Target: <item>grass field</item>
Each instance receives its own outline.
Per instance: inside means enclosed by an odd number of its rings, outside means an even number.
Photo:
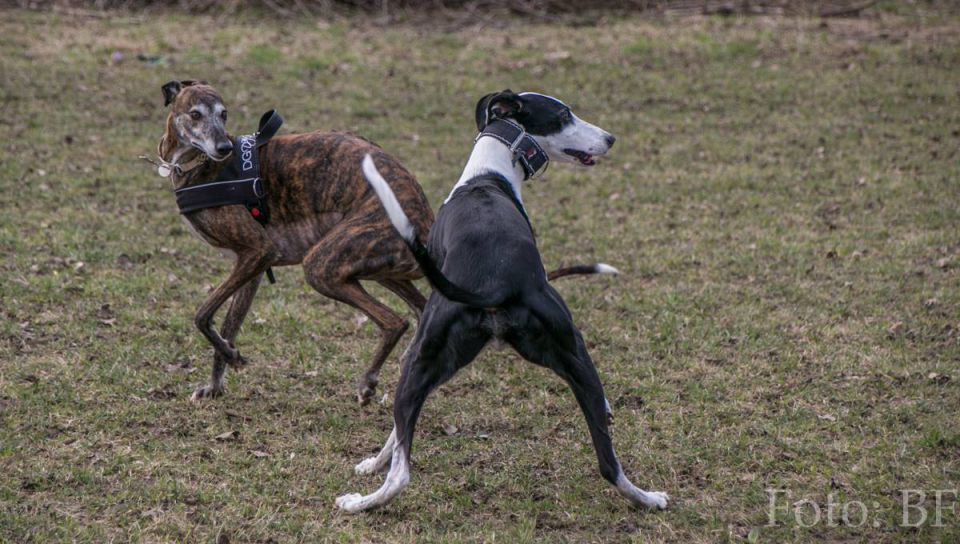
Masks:
[[[960,18],[932,14],[875,12],[865,20],[605,18],[591,25],[484,25],[440,33],[416,22],[384,29],[356,19],[327,22],[178,15],[82,17],[0,10],[0,190],[0,542],[267,542],[491,542],[958,541],[957,497],[945,495],[941,527],[934,527],[935,490],[960,488],[960,160]],[[458,176],[474,137],[473,107],[480,95],[505,88],[552,93],[619,138],[610,156],[590,170],[555,165],[523,193],[548,267],[599,259],[625,272],[617,278],[568,279],[558,283],[591,347],[616,416],[612,434],[627,474],[637,485],[670,493],[671,508],[659,514],[633,510],[600,478],[582,417],[561,380],[505,351],[489,351],[428,401],[417,429],[411,486],[390,506],[368,515],[344,516],[333,507],[336,495],[378,488],[381,476],[354,476],[352,465],[380,447],[391,427],[391,399],[362,410],[354,402],[354,384],[376,345],[376,328],[353,311],[312,293],[296,267],[277,270],[278,284],[263,287],[237,343],[252,365],[228,375],[228,396],[197,405],[187,399],[208,374],[213,352],[192,325],[194,309],[231,264],[184,230],[168,184],[136,156],[155,152],[165,116],[159,85],[173,78],[206,78],[223,92],[236,134],[252,131],[261,112],[276,106],[287,120],[284,130],[349,129],[377,141],[415,172],[436,209]],[[930,512],[919,527],[902,526],[903,490],[924,490],[907,498]],[[380,392],[391,394],[399,373],[394,357],[385,367]],[[401,301],[374,289],[405,313]]]

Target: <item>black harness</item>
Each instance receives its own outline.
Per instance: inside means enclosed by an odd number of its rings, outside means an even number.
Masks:
[[[180,188],[175,191],[176,201],[181,215],[209,208],[240,204],[245,206],[256,221],[265,226],[269,221],[270,213],[260,175],[259,148],[265,144],[272,138],[283,123],[281,116],[274,110],[270,110],[261,117],[258,131],[253,134],[239,136],[234,139],[234,149],[231,160],[221,171],[215,180],[211,182]],[[267,268],[267,275],[270,282],[276,283],[271,269]]]
[[[518,124],[506,119],[496,119],[485,126],[478,135],[475,141],[486,136],[496,138],[511,150],[514,163],[520,163],[524,171],[524,180],[529,179],[545,170],[549,160],[548,156],[532,137]]]

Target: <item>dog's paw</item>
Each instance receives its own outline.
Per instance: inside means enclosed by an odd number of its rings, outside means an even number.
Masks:
[[[358,404],[361,406],[365,406],[368,405],[375,392],[376,391],[368,387],[361,387],[358,392],[357,397]]]
[[[218,397],[224,394],[226,389],[221,385],[207,384],[197,388],[193,393],[190,398],[191,401],[198,402],[204,399],[210,398],[210,399]]]
[[[666,508],[669,500],[667,493],[655,491],[649,491],[644,493],[643,505],[651,509],[657,509],[662,510]]]
[[[358,386],[358,390],[357,399],[360,406],[366,406],[374,396],[378,382],[378,378],[375,376],[364,376],[361,380]]]
[[[386,463],[379,463],[377,457],[370,457],[355,465],[354,469],[356,474],[361,475],[368,475],[377,472],[386,466]]]
[[[349,513],[357,513],[364,510],[363,501],[363,496],[356,493],[352,493],[341,496],[336,499],[336,506]]]

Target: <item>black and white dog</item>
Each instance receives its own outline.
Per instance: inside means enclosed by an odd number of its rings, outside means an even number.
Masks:
[[[392,457],[390,470],[383,486],[371,495],[347,494],[336,499],[337,506],[351,513],[384,505],[408,485],[411,447],[415,423],[428,394],[472,361],[492,338],[507,343],[529,361],[550,368],[570,385],[584,414],[599,461],[601,474],[635,505],[665,509],[668,498],[665,493],[643,491],[632,484],[623,473],[608,434],[609,407],[596,368],[562,298],[548,282],[532,230],[520,199],[521,183],[542,169],[549,160],[594,165],[594,157],[605,154],[614,143],[614,136],[578,118],[558,99],[534,93],[514,93],[509,90],[485,96],[477,105],[477,125],[481,132],[459,181],[439,211],[429,234],[428,248],[423,246],[386,180],[380,174],[369,154],[363,160],[363,173],[380,198],[395,228],[407,243],[435,291],[431,294],[405,360],[394,403],[395,428],[380,453],[354,467],[359,475],[381,470]]]

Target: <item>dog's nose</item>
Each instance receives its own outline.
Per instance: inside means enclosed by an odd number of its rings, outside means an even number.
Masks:
[[[606,137],[606,141],[608,145],[608,147],[612,147],[617,139],[612,135],[607,133]]]
[[[229,154],[233,149],[233,144],[228,140],[217,144],[216,151],[222,156]]]

